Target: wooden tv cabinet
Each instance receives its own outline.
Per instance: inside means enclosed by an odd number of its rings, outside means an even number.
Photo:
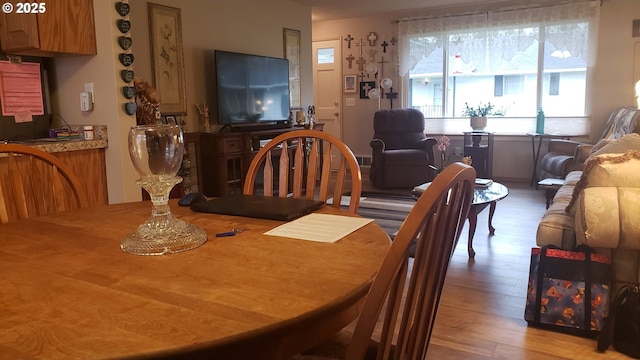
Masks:
[[[201,192],[210,197],[215,197],[227,194],[238,194],[242,193],[244,179],[251,160],[260,148],[260,140],[269,140],[279,135],[290,131],[304,129],[301,125],[287,128],[260,130],[250,130],[238,132],[202,132],[186,133],[184,137],[185,141],[185,155],[189,160],[190,166],[189,171],[182,177],[189,176],[188,183],[192,192]],[[322,124],[316,124],[313,129],[322,131]]]

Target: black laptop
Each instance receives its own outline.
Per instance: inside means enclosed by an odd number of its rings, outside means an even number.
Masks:
[[[286,198],[256,195],[228,195],[202,202],[195,203],[189,206],[192,211],[259,218],[286,221],[292,220],[315,211],[323,206],[324,202],[317,200]]]

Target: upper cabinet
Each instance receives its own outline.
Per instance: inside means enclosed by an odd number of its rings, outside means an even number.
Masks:
[[[93,55],[97,54],[93,4],[93,0],[49,0],[38,3],[31,3],[15,1],[4,2],[3,10],[0,14],[0,47],[3,52],[10,54],[27,55],[45,57],[52,57],[60,55]],[[13,3],[13,11],[5,12],[7,3]]]

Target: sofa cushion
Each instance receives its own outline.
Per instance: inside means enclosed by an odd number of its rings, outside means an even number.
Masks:
[[[640,134],[632,133],[624,136],[620,138],[615,140],[609,139],[604,139],[597,143],[591,150],[589,158],[588,157],[587,162],[596,156],[606,154],[621,154],[625,153],[629,150],[640,150]]]
[[[576,207],[575,224],[576,238],[577,242],[593,247],[632,249],[636,250],[640,249],[640,224],[637,211],[640,207],[640,188],[634,187],[590,187],[583,190],[579,196]]]
[[[582,175],[582,171],[571,171],[565,178],[563,186],[564,185],[575,186],[580,179]]]
[[[538,226],[536,237],[537,246],[554,245],[566,249],[573,249],[575,242],[574,219],[573,215],[565,212],[566,205],[570,202],[573,186],[565,184],[557,192],[552,203],[545,213]]]

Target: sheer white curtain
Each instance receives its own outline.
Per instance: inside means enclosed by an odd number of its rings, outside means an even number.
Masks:
[[[472,61],[477,64],[488,62],[490,68],[499,64],[501,59],[509,60],[517,53],[525,50],[540,38],[539,30],[543,29],[545,38],[559,51],[565,51],[572,56],[582,56],[590,68],[595,63],[600,1],[581,1],[575,3],[519,10],[504,11],[426,19],[407,19],[399,21],[398,34],[399,62],[398,66],[400,75],[405,76],[422,59],[438,48],[448,45],[450,54],[460,54],[465,62]]]

